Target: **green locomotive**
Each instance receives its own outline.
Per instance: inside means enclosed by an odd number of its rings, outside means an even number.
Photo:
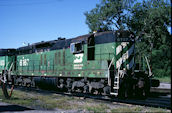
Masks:
[[[109,31],[105,32],[99,32],[76,37],[71,39],[59,38],[56,40],[44,42],[35,43],[24,47],[21,47],[15,50],[15,54],[9,56],[8,54],[0,55],[0,60],[1,82],[7,77],[6,84],[10,83],[14,85],[18,85],[30,87],[34,87],[38,86],[50,89],[53,87],[64,90],[69,91],[77,91],[87,93],[96,93],[108,94],[117,96],[121,97],[138,96],[146,96],[149,92],[149,90],[153,82],[149,75],[144,72],[138,71],[136,73],[135,66],[135,43],[131,34],[127,31]],[[4,74],[5,70],[9,73]],[[4,60],[4,57],[8,59],[10,60]],[[7,62],[9,63],[7,67]]]

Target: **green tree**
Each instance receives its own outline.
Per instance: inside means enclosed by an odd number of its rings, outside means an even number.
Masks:
[[[131,5],[133,2],[133,0],[101,0],[101,3],[96,5],[96,8],[95,8],[90,11],[85,13],[86,19],[86,23],[90,29],[90,32],[100,30],[100,29],[104,31],[109,30],[117,29],[120,30],[126,29],[125,21],[129,10],[127,9],[130,9]]]
[[[100,30],[100,29],[104,31],[107,30],[128,30],[134,33],[136,37],[136,40],[141,40],[142,41],[136,44],[137,50],[139,54],[148,56],[151,61],[152,69],[154,73],[155,76],[170,76],[171,70],[170,71],[171,57],[171,35],[168,30],[168,27],[172,26],[171,25],[171,10],[170,1],[166,0],[151,0],[137,1],[133,2],[133,0],[101,0],[100,4],[97,4],[95,8],[90,11],[85,13],[86,19],[86,23],[88,26],[91,32],[95,30]]]
[[[151,61],[150,62],[152,66],[152,70],[153,70],[155,76],[169,76],[171,72],[170,71],[171,58],[170,54],[171,50],[171,36],[167,28],[171,26],[171,8],[170,3],[169,1],[159,0],[147,0],[140,3],[136,3],[133,7],[131,11],[132,16],[128,17],[128,21],[127,24],[130,30],[134,32],[136,36],[140,36],[142,40],[140,43],[137,43],[137,49],[139,53],[139,54],[148,56]]]

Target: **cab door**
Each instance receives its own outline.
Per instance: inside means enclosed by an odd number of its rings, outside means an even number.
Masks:
[[[94,35],[92,35],[88,38],[87,45],[87,60],[95,60],[95,39]]]

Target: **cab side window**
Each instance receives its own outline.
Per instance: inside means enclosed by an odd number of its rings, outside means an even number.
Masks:
[[[79,53],[83,53],[84,51],[84,46],[83,42],[78,42],[74,43],[71,43],[70,48],[71,53],[75,54]]]

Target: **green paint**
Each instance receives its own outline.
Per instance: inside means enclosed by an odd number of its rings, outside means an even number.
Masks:
[[[13,74],[22,75],[44,76],[60,76],[69,77],[67,76],[74,77],[92,77],[103,78],[107,78],[108,68],[108,61],[110,62],[114,57],[114,62],[111,64],[115,66],[116,69],[116,61],[122,56],[116,56],[116,47],[121,44],[119,43],[121,42],[111,42],[113,43],[97,44],[95,46],[95,59],[93,60],[87,60],[87,44],[83,45],[83,53],[80,53],[74,54],[70,52],[70,48],[50,51],[30,54],[24,55],[18,55],[17,57],[16,72],[14,69],[12,72]],[[15,59],[11,57],[6,56],[8,57],[6,62],[4,63],[11,62]],[[5,68],[2,66],[0,66],[0,71]],[[0,61],[6,58],[4,57],[0,57]],[[129,50],[127,46],[124,50],[125,51]]]
[[[7,69],[8,71],[11,65],[14,60],[14,56],[0,56],[0,73],[2,73],[2,70],[5,70],[5,67]]]

